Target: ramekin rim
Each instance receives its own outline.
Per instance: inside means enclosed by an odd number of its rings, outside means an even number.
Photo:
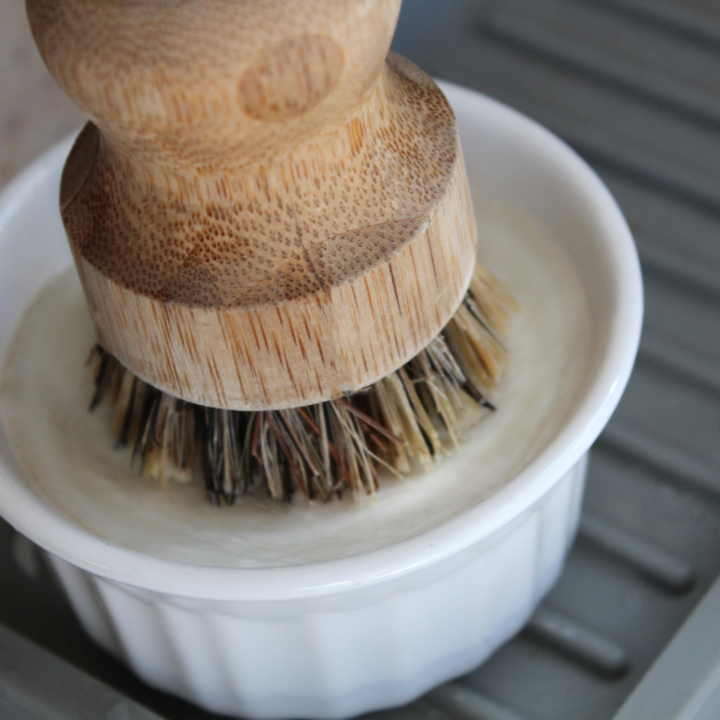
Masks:
[[[190,598],[255,601],[292,600],[340,593],[385,582],[428,566],[478,543],[524,512],[568,472],[594,442],[617,405],[631,373],[639,342],[643,311],[642,284],[639,261],[630,230],[612,195],[595,173],[566,143],[535,121],[496,100],[466,88],[444,82],[439,84],[447,95],[476,104],[480,112],[496,112],[552,148],[554,158],[579,175],[586,196],[608,227],[605,238],[617,277],[617,307],[604,358],[590,390],[580,400],[574,412],[547,447],[514,478],[489,497],[437,527],[391,545],[362,554],[324,562],[296,566],[261,568],[234,568],[187,564],[153,557],[110,543],[81,529],[19,481],[0,482],[0,502],[8,522],[46,550],[94,574],[146,590]],[[60,162],[68,139],[52,147],[8,185],[0,196],[0,234],[6,217],[53,162]],[[24,516],[32,504],[36,519],[29,523]]]

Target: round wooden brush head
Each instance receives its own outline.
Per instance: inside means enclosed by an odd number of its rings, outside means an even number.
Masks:
[[[424,348],[454,314],[469,284],[475,261],[474,222],[453,114],[441,92],[426,74],[388,50],[401,0],[27,0],[28,14],[39,49],[55,79],[90,117],[66,162],[61,185],[61,212],[101,344],[136,375],[168,393],[202,405],[255,410],[310,404],[363,388],[396,369]]]

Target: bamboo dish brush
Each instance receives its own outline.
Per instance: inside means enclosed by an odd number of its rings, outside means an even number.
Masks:
[[[26,0],[32,32],[49,70],[66,92],[92,119],[80,133],[63,170],[60,197],[61,213],[96,329],[94,405],[107,398],[113,405],[113,431],[119,445],[129,446],[146,476],[184,481],[202,477],[211,501],[232,503],[244,493],[266,491],[273,499],[328,499],[350,492],[356,496],[374,493],[382,467],[399,474],[429,464],[455,444],[464,425],[480,416],[506,362],[501,337],[513,300],[477,261],[474,219],[454,118],[445,98],[429,76],[389,50],[401,0]]]

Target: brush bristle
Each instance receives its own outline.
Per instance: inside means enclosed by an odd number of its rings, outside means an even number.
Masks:
[[[90,409],[105,399],[113,404],[113,431],[117,447],[129,447],[142,474],[164,483],[170,480],[185,482],[201,478],[211,502],[233,504],[241,495],[262,492],[277,500],[289,501],[296,497],[324,501],[351,492],[354,496],[374,494],[382,468],[397,475],[407,473],[418,464],[428,470],[438,457],[455,447],[463,430],[479,418],[483,408],[495,409],[486,397],[492,391],[506,362],[506,353],[499,339],[514,301],[478,262],[467,295],[449,323],[427,347],[405,365],[368,388],[348,396],[298,408],[255,412],[207,408],[170,396],[136,377],[98,344],[90,357],[95,364],[95,390]]]

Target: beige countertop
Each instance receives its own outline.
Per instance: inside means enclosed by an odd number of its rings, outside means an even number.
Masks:
[[[4,186],[9,180],[51,145],[83,124],[83,114],[73,106],[49,75],[36,49],[28,27],[23,0],[0,0],[0,187]]]

